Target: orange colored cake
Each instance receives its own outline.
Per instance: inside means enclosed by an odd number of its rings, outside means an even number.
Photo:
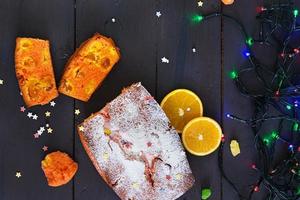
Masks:
[[[58,96],[53,69],[50,52],[49,41],[45,40],[30,38],[17,38],[16,41],[15,58],[15,62],[16,74],[21,92],[24,100],[27,106],[30,107],[36,105],[43,105],[49,103],[50,101]]]
[[[93,37],[84,42],[76,51],[70,59],[66,66],[59,88],[59,92],[77,99],[87,102],[96,89],[97,89],[116,63],[117,63],[120,57],[120,54],[118,49],[115,45],[112,39],[108,38],[96,33]]]
[[[57,151],[51,153],[47,155],[43,161],[41,162],[42,168],[47,179],[49,187],[50,186],[55,187],[63,185],[67,183],[72,179],[76,172],[78,168],[78,167],[77,163],[72,160],[66,153],[63,153],[59,151]]]
[[[141,84],[137,83],[123,90],[122,94],[105,106],[102,110],[86,119],[83,123],[78,126],[78,132],[82,143],[86,151],[98,172],[104,180],[116,193],[123,200],[133,199],[136,200],[172,200],[179,197],[192,187],[194,180],[185,152],[182,146],[180,138],[177,132],[171,125],[166,115],[155,100]]]

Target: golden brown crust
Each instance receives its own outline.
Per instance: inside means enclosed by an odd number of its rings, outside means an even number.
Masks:
[[[115,45],[112,39],[106,37],[96,33],[93,37],[82,43],[81,45],[70,58],[65,68],[64,74],[61,80],[59,88],[59,92],[77,99],[87,102],[95,90],[100,86],[102,82],[120,58],[120,54],[119,50]]]
[[[27,106],[30,107],[36,105],[43,105],[48,103],[59,95],[56,86],[49,45],[49,40],[44,40],[32,38],[16,38],[15,60],[15,64],[16,74],[21,92],[24,100]]]

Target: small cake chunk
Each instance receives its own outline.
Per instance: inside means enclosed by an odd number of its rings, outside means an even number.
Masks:
[[[63,185],[67,183],[72,179],[76,172],[78,168],[78,167],[77,163],[72,160],[73,159],[68,156],[68,154],[58,151],[51,153],[47,155],[43,161],[41,162],[42,168],[47,179],[48,183],[49,186],[56,187]]]
[[[120,57],[120,54],[118,49],[115,45],[112,39],[108,38],[96,33],[93,37],[84,42],[76,51],[70,59],[66,66],[64,74],[61,80],[59,88],[59,92],[74,98],[87,102],[96,89],[97,89],[113,67],[118,61]]]
[[[171,125],[167,117],[159,105],[144,87],[139,82],[125,89],[119,96],[109,103],[100,111],[91,116],[78,126],[78,132],[82,143],[86,151],[98,172],[104,180],[116,193],[123,200],[133,199],[136,200],[173,200],[178,198],[193,186],[194,178],[179,136],[175,129]]]
[[[59,95],[56,86],[53,68],[51,58],[50,52],[49,41],[45,40],[30,38],[16,38],[15,60],[15,64],[16,74],[21,92],[24,100],[27,106],[29,107],[37,105],[43,105],[48,103]]]

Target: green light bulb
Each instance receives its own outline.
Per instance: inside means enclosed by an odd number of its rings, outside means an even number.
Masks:
[[[202,15],[195,15],[192,17],[192,21],[197,23],[201,22],[204,18]]]
[[[293,131],[298,131],[299,125],[299,124],[295,122],[293,126]]]
[[[278,133],[275,131],[273,131],[271,135],[272,138],[277,139],[279,138]]]
[[[292,109],[291,105],[287,105],[286,107],[289,111],[290,110]]]
[[[234,71],[231,71],[229,75],[231,79],[235,79],[239,76],[238,75],[237,71],[233,70]]]
[[[270,142],[269,139],[265,139],[267,138],[263,139],[263,142],[267,145],[269,145]]]
[[[293,11],[294,17],[297,17],[299,13],[299,11],[300,10],[296,9]]]
[[[251,46],[255,43],[254,42],[253,38],[250,37],[246,39],[246,45],[247,43],[250,47]]]

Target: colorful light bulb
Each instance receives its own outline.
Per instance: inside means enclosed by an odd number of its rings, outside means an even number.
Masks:
[[[254,42],[253,38],[250,37],[246,39],[246,45],[247,43],[250,47],[251,46],[255,43]]]
[[[253,190],[255,191],[253,192],[259,192],[259,187],[257,186],[255,186]]]
[[[293,131],[298,131],[299,125],[299,124],[295,122],[293,125]]]
[[[199,15],[197,14],[193,16],[192,19],[193,22],[198,23],[200,22],[205,18],[201,15]]]
[[[243,51],[243,55],[246,57],[249,57],[251,55],[248,49],[247,49]]]
[[[275,131],[274,130],[271,134],[271,137],[274,139],[278,139],[279,137],[277,132]]]
[[[232,70],[234,71],[231,71],[229,75],[231,79],[235,79],[238,78],[238,74],[236,70]]]
[[[287,110],[291,110],[292,108],[292,106],[290,105],[286,105]]]
[[[298,9],[294,9],[293,13],[295,18],[296,17],[297,17],[299,13],[299,10]]]
[[[256,165],[253,163],[251,166],[252,169],[257,169]]]

